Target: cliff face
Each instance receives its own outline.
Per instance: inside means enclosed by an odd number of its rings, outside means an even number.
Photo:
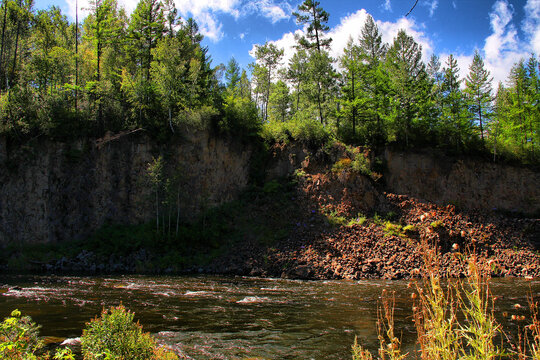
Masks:
[[[466,209],[501,209],[528,214],[540,214],[540,173],[523,168],[484,162],[472,159],[456,159],[448,157],[439,157],[428,154],[410,153],[404,153],[387,150],[385,154],[387,170],[384,175],[388,191],[398,194],[404,194],[440,204],[453,204]]]
[[[0,142],[0,244],[41,243],[60,242],[87,236],[108,221],[115,223],[138,223],[152,219],[155,215],[155,196],[148,174],[148,164],[161,154],[166,161],[165,172],[169,174],[179,173],[179,189],[182,217],[189,218],[198,213],[202,206],[211,206],[234,199],[247,184],[249,167],[250,152],[229,141],[210,137],[204,133],[198,133],[166,146],[160,146],[141,134],[125,134],[121,136],[108,136],[96,142],[81,141],[69,144],[47,141],[40,142],[14,150],[6,150],[5,142]]]
[[[181,218],[190,219],[204,209],[236,198],[248,183],[251,152],[236,141],[212,137],[205,133],[198,133],[165,145],[157,144],[139,132],[105,137],[97,141],[66,143],[47,141],[36,142],[32,145],[11,149],[0,138],[0,245],[12,244],[61,242],[86,237],[107,222],[134,224],[152,220],[155,215],[155,194],[148,175],[148,164],[161,154],[165,160],[165,172],[171,180],[176,173],[179,180],[174,189],[173,209],[179,193]],[[383,206],[382,191],[407,195],[439,204],[454,204],[467,209],[503,209],[535,214],[540,213],[540,174],[527,169],[489,163],[468,159],[439,158],[426,153],[403,153],[387,150],[385,154],[386,170],[383,177],[384,187],[376,186],[366,177],[358,174],[356,182],[338,177],[334,184],[314,184],[321,189],[320,196],[350,201],[352,207],[368,212]],[[314,174],[326,172],[344,153],[338,147],[327,154],[319,151],[316,155],[296,144],[291,146],[273,147],[271,154],[273,158],[267,169],[267,179],[293,174],[294,169],[303,168]]]
[[[540,213],[540,173],[524,168],[487,162],[469,158],[458,159],[446,156],[440,156],[429,153],[400,152],[386,149],[384,156],[386,170],[383,175],[383,187],[373,188],[373,195],[364,188],[347,184],[349,192],[366,199],[363,208],[373,206],[371,199],[381,197],[380,191],[411,196],[441,205],[452,204],[464,209],[504,210],[533,215]],[[301,167],[312,172],[323,172],[331,168],[332,164],[345,156],[343,147],[338,146],[326,151],[324,155],[320,152],[313,154],[307,149],[297,144],[289,146],[273,146],[272,151],[273,161],[268,169],[267,176],[286,176]]]

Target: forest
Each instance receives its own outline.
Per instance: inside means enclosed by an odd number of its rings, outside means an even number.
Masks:
[[[219,133],[240,135],[249,141],[303,141],[319,146],[333,139],[349,144],[377,147],[392,144],[403,148],[432,147],[454,154],[482,154],[494,159],[513,159],[525,163],[537,163],[540,158],[540,62],[535,54],[514,64],[505,83],[495,84],[478,51],[465,78],[459,78],[459,65],[454,55],[442,60],[434,54],[427,64],[422,61],[422,47],[402,29],[390,44],[383,43],[380,30],[371,16],[363,25],[360,37],[349,41],[341,56],[332,59],[329,52],[332,40],[328,35],[328,14],[317,1],[305,0],[293,14],[299,27],[304,28],[304,36],[297,37],[296,51],[288,63],[283,63],[284,51],[271,42],[255,46],[255,61],[243,70],[233,57],[227,64],[214,65],[196,22],[179,16],[173,0],[141,0],[130,16],[115,0],[92,0],[88,16],[73,23],[55,6],[42,10],[35,10],[33,0],[2,0],[0,11],[0,133],[12,141],[20,143],[42,136],[57,139],[101,136],[106,132],[141,129],[160,140],[187,131],[208,129]]]

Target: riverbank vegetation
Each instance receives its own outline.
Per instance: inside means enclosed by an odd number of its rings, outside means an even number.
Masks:
[[[460,261],[467,263],[468,274],[465,279],[442,282],[439,275],[437,248],[424,245],[424,270],[421,283],[409,284],[416,290],[411,294],[413,301],[413,321],[415,325],[417,338],[415,350],[407,352],[402,349],[398,330],[394,325],[394,298],[384,290],[378,316],[379,341],[378,358],[384,360],[420,359],[433,360],[459,359],[482,360],[509,359],[540,359],[540,321],[538,317],[538,305],[531,296],[529,300],[530,313],[529,324],[518,328],[517,333],[509,334],[495,318],[495,305],[497,298],[490,293],[490,276],[496,264],[491,261],[481,261],[474,255],[467,257],[461,254],[456,254]],[[352,350],[352,360],[373,360],[375,356],[355,340]],[[524,315],[511,315],[517,320],[525,320]],[[521,307],[518,303],[515,308]],[[502,316],[508,316],[506,312]]]
[[[141,129],[160,139],[194,128],[241,135],[253,142],[264,139],[269,142],[299,140],[320,146],[330,140],[337,139],[349,144],[373,146],[392,144],[407,148],[431,146],[459,154],[490,154],[494,161],[501,156],[527,162],[537,162],[540,155],[539,75],[538,58],[535,54],[514,64],[506,83],[495,84],[477,52],[465,78],[459,78],[459,65],[453,54],[444,60],[433,55],[427,64],[423,62],[421,46],[402,29],[390,44],[383,43],[381,33],[375,21],[369,16],[359,38],[351,39],[341,55],[334,59],[329,55],[328,14],[317,1],[305,0],[294,14],[299,26],[307,25],[306,32],[297,39],[296,50],[288,63],[284,63],[284,50],[269,42],[255,47],[255,61],[246,69],[241,69],[233,57],[227,65],[213,65],[195,20],[179,18],[174,1],[141,0],[131,16],[114,0],[92,1],[87,18],[80,22],[71,23],[58,7],[53,6],[46,10],[35,10],[31,1],[2,0],[0,8],[0,132],[17,143],[41,136],[64,139],[87,136],[98,137],[109,131]]]
[[[81,338],[81,356],[77,356],[70,347],[58,347],[51,358],[50,351],[46,351],[44,343],[39,337],[39,326],[28,316],[23,316],[18,310],[14,310],[0,325],[0,355],[1,359],[20,360],[74,360],[81,357],[86,360],[103,359],[158,360],[175,360],[179,357],[171,351],[158,345],[151,335],[142,331],[142,326],[134,321],[134,314],[121,305],[108,309],[104,309],[100,316],[87,323]]]

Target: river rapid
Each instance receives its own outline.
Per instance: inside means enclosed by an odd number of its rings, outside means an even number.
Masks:
[[[41,336],[65,338],[79,337],[86,322],[99,314],[102,308],[122,303],[136,314],[136,319],[162,342],[195,359],[238,359],[253,358],[276,359],[350,359],[350,349],[355,337],[373,351],[377,349],[377,307],[384,289],[395,296],[395,312],[396,326],[406,349],[414,351],[414,325],[412,321],[412,290],[406,281],[371,280],[367,281],[307,281],[238,277],[194,276],[157,277],[147,276],[85,277],[71,276],[3,276],[0,282],[0,315],[3,319],[14,309],[20,309],[24,315],[30,315],[42,327]],[[526,324],[511,320],[511,314],[529,316],[527,297],[532,294],[536,299],[540,298],[540,280],[506,279],[492,279],[491,290],[497,298],[495,315],[505,328],[511,330]]]

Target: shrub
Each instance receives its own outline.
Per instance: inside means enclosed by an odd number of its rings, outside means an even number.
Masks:
[[[38,338],[39,330],[39,326],[35,324],[29,316],[21,316],[21,311],[15,310],[11,312],[11,316],[5,319],[0,325],[0,358],[5,359],[21,359],[36,358],[33,354],[43,347],[43,343]]]
[[[334,172],[340,172],[344,170],[347,170],[351,168],[351,163],[352,163],[351,159],[347,158],[343,158],[339,160],[333,165],[332,170]]]
[[[357,153],[356,155],[355,153],[354,159],[352,162],[352,169],[357,172],[366,176],[371,176],[372,172],[370,168],[371,167],[368,158],[361,153]]]
[[[444,225],[442,221],[441,220],[437,220],[435,221],[434,221],[430,223],[430,227],[434,229],[441,227]]]
[[[86,360],[103,359],[154,360],[163,359],[177,359],[175,355],[158,347],[155,341],[148,333],[144,333],[140,324],[133,322],[134,314],[121,305],[112,308],[103,310],[100,318],[95,318],[88,323],[81,338],[82,348],[82,352]]]
[[[291,139],[297,141],[314,146],[322,146],[332,139],[331,131],[312,116],[311,112],[307,111],[308,112],[300,112],[295,114],[290,121],[285,122],[275,121],[269,121],[263,125],[262,136],[268,143],[281,142],[288,143]]]
[[[519,359],[539,359],[540,339],[540,322],[537,316],[537,304],[530,299],[530,305],[532,316],[532,323],[524,328],[518,336],[520,343],[513,347],[518,350],[513,354],[506,352],[502,346],[496,344],[496,337],[505,335],[501,326],[494,318],[494,299],[489,288],[490,274],[490,263],[480,264],[474,254],[467,259],[468,275],[464,282],[449,282],[445,285],[439,278],[437,249],[429,248],[423,243],[425,267],[422,285],[417,285],[413,298],[418,298],[413,308],[415,322],[420,350],[418,358],[428,360],[435,359],[448,360],[452,359],[493,360],[502,358]],[[405,355],[400,354],[400,341],[394,338],[393,303],[389,305],[383,291],[383,312],[379,312],[379,336],[380,342],[379,353],[382,359],[402,359]],[[352,350],[354,360],[371,360],[373,355],[355,341]]]
[[[38,338],[40,326],[33,322],[30,316],[23,316],[19,310],[13,310],[10,317],[7,317],[0,325],[0,359],[19,360],[47,360],[51,358],[49,352],[42,353],[44,343]],[[66,348],[58,348],[53,358],[55,360],[74,360],[74,356],[70,349]]]

